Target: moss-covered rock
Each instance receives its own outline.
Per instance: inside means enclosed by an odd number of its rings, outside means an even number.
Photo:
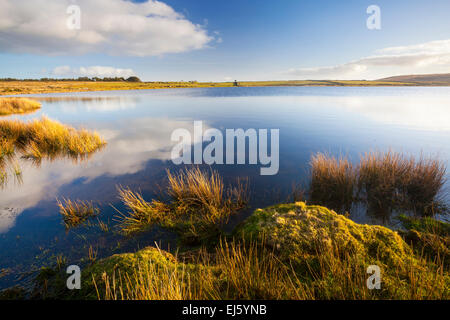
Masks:
[[[114,278],[119,279],[128,276],[132,277],[138,268],[146,268],[151,264],[155,269],[166,270],[173,270],[182,266],[177,262],[175,257],[171,254],[165,251],[152,247],[147,247],[134,253],[130,253],[116,254],[96,262],[82,271],[82,287],[79,293],[83,298],[94,299],[98,298],[97,290],[94,285],[98,286],[100,292],[104,291],[106,280],[110,281]]]
[[[266,243],[276,249],[282,258],[294,261],[300,261],[317,255],[318,250],[338,248],[342,254],[349,252],[357,254],[360,258],[369,263],[380,261],[390,265],[400,265],[411,253],[410,248],[396,232],[381,226],[373,226],[357,224],[346,217],[324,207],[318,206],[308,206],[303,201],[292,204],[283,204],[256,210],[237,231],[247,238],[263,238]]]
[[[258,210],[238,227],[235,233],[238,237],[260,241],[274,250],[282,262],[292,267],[300,280],[317,299],[409,299],[440,298],[448,296],[450,280],[447,270],[438,275],[441,266],[429,262],[416,255],[410,247],[397,232],[381,226],[364,225],[356,223],[342,215],[321,206],[309,206],[302,202],[290,204],[281,204]],[[378,266],[381,271],[382,285],[381,290],[368,290],[366,284],[368,276],[367,268],[372,265]]]
[[[67,289],[66,281],[69,275],[65,273],[65,268],[42,268],[34,281],[35,285],[31,297],[35,299],[98,299],[100,294],[102,299],[105,291],[105,281],[122,280],[128,276],[132,277],[139,268],[146,268],[151,264],[154,270],[173,270],[176,268],[183,268],[188,269],[192,265],[185,265],[177,262],[174,256],[162,250],[152,247],[147,247],[134,253],[126,253],[113,255],[90,264],[81,268],[81,290],[76,289],[72,290]]]

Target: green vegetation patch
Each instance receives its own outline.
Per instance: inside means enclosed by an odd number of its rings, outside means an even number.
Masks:
[[[297,260],[316,255],[318,250],[324,247],[330,250],[335,247],[339,248],[341,252],[354,252],[369,263],[381,260],[388,264],[401,264],[411,252],[408,246],[396,232],[384,227],[357,224],[351,220],[324,207],[316,206],[308,206],[303,202],[273,206],[265,209],[258,209],[245,223],[240,230],[245,237],[265,237],[266,243],[278,250],[281,256],[286,259]]]

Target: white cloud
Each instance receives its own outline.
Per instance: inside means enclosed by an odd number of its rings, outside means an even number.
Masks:
[[[373,79],[400,74],[437,73],[441,73],[450,72],[450,39],[446,40],[434,41],[416,45],[392,47],[382,49],[377,51],[375,55],[366,57],[340,65],[310,68],[291,69],[284,73],[298,78],[319,79]]]
[[[79,54],[93,52],[107,53],[113,55],[150,56],[189,51],[206,47],[213,39],[202,26],[193,23],[164,3],[159,1],[153,0],[143,3],[135,3],[123,0],[79,0],[75,2],[67,0],[0,0],[0,51],[7,52],[20,52],[36,54]],[[66,13],[68,6],[75,4],[81,8],[81,30],[72,30],[67,27],[67,21],[70,15]]]
[[[60,66],[53,69],[52,74],[56,76],[63,76],[76,77],[80,76],[91,77],[122,77],[126,78],[135,75],[135,72],[131,69],[125,69],[117,68],[106,66],[92,66],[86,67],[72,68],[69,66]]]

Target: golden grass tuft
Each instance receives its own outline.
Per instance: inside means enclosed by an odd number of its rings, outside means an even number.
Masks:
[[[91,217],[99,216],[99,209],[95,207],[92,202],[79,200],[73,201],[72,200],[63,198],[63,201],[57,200],[57,204],[60,210],[63,220],[66,230],[82,225],[85,222]]]
[[[434,209],[437,204],[437,198],[445,182],[445,178],[446,168],[443,162],[435,158],[424,158],[422,154],[419,159],[412,157],[408,157],[400,153],[390,151],[386,153],[378,152],[372,152],[364,154],[361,160],[359,172],[359,190],[364,196],[370,206],[379,210],[406,209],[411,210],[415,213],[422,215],[428,215],[433,214]]]
[[[368,204],[370,210],[378,214],[388,215],[393,210],[397,209],[410,210],[419,215],[430,215],[444,209],[439,200],[439,196],[445,183],[446,165],[437,158],[426,158],[422,155],[417,159],[413,157],[409,157],[397,152],[390,151],[386,152],[371,152],[363,154],[357,167],[346,158],[336,158],[320,153],[313,155],[310,162],[312,170],[310,189],[310,198],[312,202],[326,206],[338,211],[349,211],[353,202],[362,201]]]
[[[18,114],[22,114],[31,112],[41,108],[41,104],[39,102],[26,98],[0,98],[0,116],[5,115]]]
[[[379,152],[373,152],[365,153],[361,159],[359,171],[359,189],[360,193],[364,194],[365,198],[370,206],[375,210],[388,212],[399,205],[404,202],[403,196],[404,196],[405,179],[408,173],[411,168],[409,163],[402,154],[390,151],[385,153]]]
[[[319,203],[339,212],[344,212],[349,211],[354,200],[354,191],[357,180],[357,174],[356,169],[348,159],[344,157],[337,158],[321,153],[312,156],[310,161],[311,169],[310,196],[312,202]]]
[[[234,187],[225,187],[222,179],[216,171],[203,171],[197,167],[181,170],[177,175],[167,171],[168,180],[167,193],[169,201],[163,202],[158,200],[146,201],[140,194],[124,188],[119,187],[119,197],[128,208],[128,213],[117,216],[121,230],[127,234],[139,231],[148,226],[156,225],[176,229],[183,235],[186,242],[190,238],[197,239],[209,233],[215,234],[221,226],[228,222],[229,217],[247,205],[247,183],[239,181]]]
[[[76,129],[45,117],[40,118],[42,119],[25,122],[18,120],[0,120],[0,138],[7,141],[8,145],[14,145],[15,148],[23,153],[25,158],[39,161],[43,158],[54,159],[67,156],[76,159],[85,158],[105,145],[107,143],[95,132],[91,132],[84,129]]]

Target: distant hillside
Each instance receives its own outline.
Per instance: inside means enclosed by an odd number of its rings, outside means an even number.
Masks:
[[[380,79],[376,81],[402,82],[405,83],[410,83],[428,85],[450,85],[450,73],[446,74],[434,74],[416,75],[412,75],[396,76]]]

